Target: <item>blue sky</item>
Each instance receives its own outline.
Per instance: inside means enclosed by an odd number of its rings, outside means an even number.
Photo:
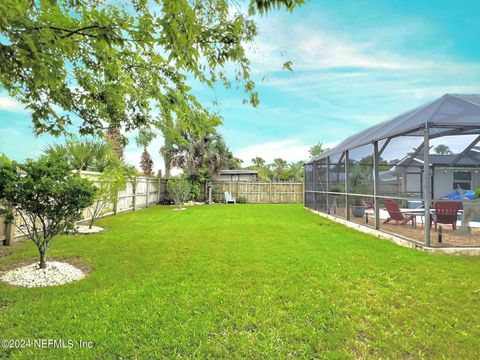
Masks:
[[[240,90],[218,88],[211,90],[194,83],[195,94],[208,106],[215,99],[219,100],[224,123],[220,129],[233,152],[248,164],[252,157],[261,156],[270,161],[277,156],[293,162],[307,157],[309,147],[319,141],[331,147],[353,133],[448,93],[480,93],[480,2],[467,0],[457,1],[333,1],[311,0],[292,13],[274,12],[265,17],[258,17],[259,35],[254,46],[248,49],[252,64],[252,72],[260,93],[261,105],[255,109],[242,104],[243,94]],[[18,160],[37,155],[46,143],[63,140],[44,136],[36,138],[32,135],[30,117],[19,104],[4,94],[0,94],[0,151]],[[126,150],[126,159],[137,166],[141,153],[132,140]],[[159,137],[148,148],[154,157],[156,168],[163,168],[158,150],[163,141]],[[294,72],[282,71],[282,64],[289,59],[294,62]]]

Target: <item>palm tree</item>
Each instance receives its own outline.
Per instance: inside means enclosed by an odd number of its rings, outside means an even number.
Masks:
[[[287,180],[296,182],[300,182],[303,181],[304,173],[303,168],[304,164],[302,160],[298,162],[294,162],[290,163],[289,168],[287,172],[288,174],[288,178],[284,180]]]
[[[263,158],[259,157],[256,157],[251,160],[251,161],[253,164],[255,169],[258,170],[259,170],[265,166],[265,160]]]
[[[239,158],[233,156],[228,160],[227,167],[229,169],[241,169],[242,167],[243,160]]]
[[[153,172],[153,161],[147,149],[147,147],[156,136],[155,132],[145,128],[141,128],[136,139],[137,146],[143,147],[143,151],[141,157],[140,165],[145,176],[151,176]]]
[[[114,126],[110,126],[107,133],[106,138],[107,140],[112,146],[116,152],[119,159],[122,160],[124,159],[124,139],[119,128]]]
[[[452,153],[452,152],[448,146],[443,144],[438,144],[434,149],[435,153],[441,155],[451,155]]]
[[[202,166],[207,167],[210,172],[215,173],[219,168],[222,162],[222,158],[218,151],[215,141],[218,140],[218,134],[207,134],[203,136],[197,137],[192,133],[184,133],[182,143],[175,150],[171,160],[171,165],[177,167],[183,168],[189,178],[192,178],[196,176]]]
[[[165,138],[165,142],[164,146],[161,147],[160,152],[164,160],[165,169],[165,173],[164,177],[167,179],[171,178],[170,177],[172,164],[172,160],[175,154],[175,148],[172,142],[167,140],[167,138]]]
[[[172,161],[173,157],[181,150],[174,144],[178,143],[181,138],[180,133],[182,132],[178,129],[178,125],[174,125],[170,118],[167,118],[167,122],[168,126],[164,126],[162,129],[162,134],[164,138],[164,145],[160,149],[160,155],[163,157],[165,169],[165,173],[164,177],[169,180],[171,173]]]
[[[270,165],[274,173],[275,180],[278,181],[284,178],[284,174],[288,166],[288,162],[280,158],[275,158],[273,164]]]
[[[56,144],[47,146],[43,151],[44,155],[49,156],[54,156],[68,163],[73,169],[77,170],[103,172],[107,169],[112,167],[116,167],[123,162],[118,157],[116,152],[112,145],[108,142],[96,139],[84,139],[70,138],[63,144]]]

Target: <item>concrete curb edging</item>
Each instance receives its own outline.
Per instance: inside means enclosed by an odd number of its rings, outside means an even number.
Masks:
[[[418,250],[431,253],[437,253],[462,255],[480,256],[480,248],[470,247],[448,247],[443,248],[437,247],[428,247],[416,241],[405,238],[361,225],[347,220],[304,207],[307,210],[313,213],[363,233],[367,234],[386,240],[390,241],[400,246],[417,249]]]

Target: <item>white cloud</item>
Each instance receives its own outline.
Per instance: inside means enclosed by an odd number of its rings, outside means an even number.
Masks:
[[[329,28],[326,21],[302,19],[302,22],[289,22],[283,17],[272,17],[259,21],[260,31],[255,46],[248,49],[247,54],[252,63],[253,72],[267,73],[281,70],[283,63],[288,60],[293,60],[294,70],[315,70],[346,67],[352,68],[381,69],[396,70],[414,68],[418,66],[418,59],[414,57],[405,57],[384,49],[370,39],[361,41],[336,30]],[[288,36],[284,35],[288,27]],[[384,31],[395,31],[389,28]]]
[[[261,85],[282,89],[315,102],[316,93],[334,90],[340,88],[351,95],[351,90],[354,86],[362,94],[367,86],[381,94],[388,88],[390,93],[403,91],[416,98],[425,98],[439,96],[447,92],[462,91],[465,85],[478,86],[472,79],[478,78],[480,71],[480,62],[457,62],[449,58],[445,54],[425,51],[407,53],[402,45],[417,33],[422,33],[428,25],[415,19],[401,19],[401,25],[394,23],[381,27],[375,27],[374,33],[369,30],[353,33],[341,28],[330,20],[336,14],[316,13],[302,17],[302,21],[293,21],[289,18],[279,16],[263,18],[259,22],[260,29],[255,48],[249,51],[253,72],[267,75],[267,80]],[[285,60],[293,60],[294,73],[289,76],[277,76]],[[438,87],[446,90],[439,92]],[[359,78],[354,80],[352,76]]]
[[[302,41],[298,45],[300,61],[298,65],[298,69],[317,69],[337,67],[355,67],[366,68],[389,69],[404,69],[410,67],[410,64],[402,59],[398,59],[390,54],[382,54],[377,51],[373,51],[370,44],[358,44],[324,31],[317,33]]]
[[[5,94],[0,94],[0,110],[12,112],[25,112],[25,109],[23,105],[19,102],[13,98]]]
[[[308,151],[311,146],[304,143],[298,139],[284,139],[286,140],[275,141],[247,146],[234,151],[234,155],[244,161],[243,165],[247,166],[251,165],[251,160],[257,156],[263,158],[267,163],[271,163],[276,158],[281,158],[287,161],[299,161],[307,159],[309,155]],[[325,147],[331,147],[333,144],[325,144]]]

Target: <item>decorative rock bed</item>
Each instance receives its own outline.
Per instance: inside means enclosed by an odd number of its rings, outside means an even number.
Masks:
[[[53,262],[47,262],[47,269],[40,269],[38,263],[35,263],[8,271],[0,275],[0,280],[9,284],[19,286],[31,288],[34,287],[38,287],[55,286],[69,283],[80,280],[86,276],[84,272],[71,264],[63,262],[51,261]]]
[[[92,226],[92,228],[86,225],[77,225],[76,228],[76,233],[83,234],[88,234],[104,232],[105,230],[104,228],[96,226]]]
[[[192,206],[203,205],[206,203],[204,202],[198,202],[191,201],[184,203],[184,206]]]

